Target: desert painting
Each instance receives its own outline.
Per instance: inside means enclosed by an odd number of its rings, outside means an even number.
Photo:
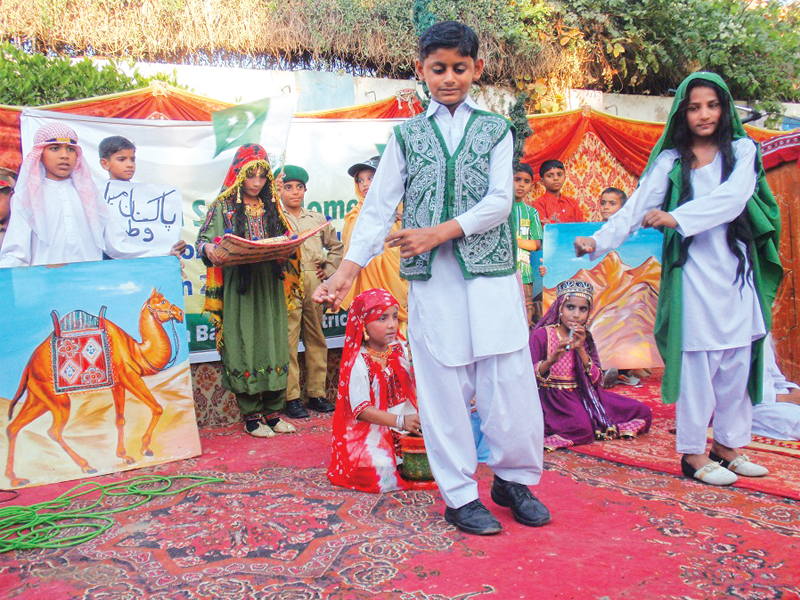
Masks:
[[[179,261],[173,256],[127,260],[115,260],[50,267],[0,269],[0,293],[4,310],[0,320],[0,357],[5,368],[0,373],[0,458],[4,466],[0,487],[6,489],[71,480],[197,456],[201,452],[193,405]]]
[[[637,231],[619,248],[593,261],[586,257],[576,258],[572,242],[576,236],[590,236],[599,229],[602,223],[571,223],[545,226],[544,245],[544,263],[548,270],[544,278],[543,304],[546,311],[555,298],[555,288],[559,282],[569,279],[581,279],[592,284],[595,291],[594,302],[590,319],[590,329],[595,339],[603,368],[615,367],[627,369],[661,367],[663,363],[656,347],[653,334],[661,271],[660,257],[663,236],[660,232],[650,229]]]

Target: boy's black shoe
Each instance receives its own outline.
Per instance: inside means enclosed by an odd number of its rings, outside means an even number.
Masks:
[[[446,508],[444,515],[446,521],[466,533],[477,535],[491,535],[500,533],[502,530],[502,525],[481,502],[478,498],[458,508]]]
[[[335,405],[329,402],[326,398],[317,397],[309,398],[308,407],[318,412],[323,413],[327,413],[335,411]]]
[[[310,416],[306,409],[298,398],[287,402],[285,407],[284,412],[288,417],[296,419],[305,418],[309,418]]]
[[[494,502],[501,506],[510,508],[513,516],[518,522],[528,526],[536,527],[544,525],[551,520],[551,516],[547,508],[532,494],[527,486],[522,484],[506,481],[495,475],[491,492],[491,496]]]

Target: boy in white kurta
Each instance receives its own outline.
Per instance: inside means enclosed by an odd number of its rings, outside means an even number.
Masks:
[[[78,142],[77,135],[71,128],[60,123],[51,123],[39,129],[34,136],[34,145],[24,160],[11,205],[12,217],[0,251],[0,267],[10,267],[55,264],[102,260],[103,228],[107,219],[107,209],[101,201]]]
[[[532,527],[546,524],[551,514],[526,488],[538,482],[542,473],[543,419],[528,349],[525,311],[515,273],[515,244],[508,220],[513,200],[512,179],[513,143],[507,120],[479,110],[466,93],[482,72],[483,60],[477,58],[477,36],[461,23],[443,22],[428,29],[421,37],[417,72],[428,84],[433,99],[426,113],[399,126],[389,141],[355,227],[343,266],[331,279],[321,285],[314,299],[339,304],[361,268],[384,249],[384,241],[401,248],[401,274],[411,281],[409,297],[409,340],[414,362],[422,427],[433,474],[447,505],[445,518],[464,532],[485,535],[499,532],[502,526],[480,502],[474,475],[478,461],[470,421],[470,402],[474,396],[491,454],[486,464],[496,473],[491,496],[496,503],[510,508],[516,520]],[[403,229],[388,236],[399,202],[405,198]],[[465,38],[475,49],[463,53]]]
[[[753,415],[752,434],[780,440],[800,441],[800,387],[795,383],[788,381],[781,371],[777,363],[772,336],[770,333],[764,343],[765,358],[762,402],[753,408]]]

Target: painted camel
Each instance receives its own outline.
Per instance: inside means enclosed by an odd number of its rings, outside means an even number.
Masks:
[[[151,420],[142,439],[141,455],[152,456],[150,445],[153,432],[164,411],[141,377],[155,374],[165,368],[172,354],[172,345],[163,325],[172,319],[180,323],[184,318],[183,310],[167,301],[155,288],[141,309],[139,320],[139,330],[142,341],[138,342],[122,329],[109,320],[104,321],[111,353],[114,377],[114,384],[111,388],[116,415],[115,422],[118,433],[117,456],[127,464],[132,464],[136,461],[125,452],[124,435],[126,390],[146,405],[152,412]],[[16,477],[14,470],[14,454],[17,435],[24,427],[48,411],[52,414],[53,424],[48,430],[49,434],[85,473],[96,473],[94,469],[63,440],[63,432],[69,418],[71,405],[69,393],[56,393],[53,380],[51,340],[50,336],[34,350],[23,372],[20,384],[9,408],[9,423],[6,429],[8,444],[6,475],[14,487],[26,485],[30,480]],[[12,418],[15,405],[22,397],[25,390],[29,393],[16,418]]]

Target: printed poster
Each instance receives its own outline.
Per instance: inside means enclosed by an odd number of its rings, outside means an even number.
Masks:
[[[125,260],[108,260],[51,267],[41,266],[0,269],[0,297],[4,308],[0,326],[0,364],[0,430],[0,457],[5,467],[0,483],[3,489],[60,482],[127,470],[198,456],[201,451],[193,401],[179,262],[176,256]],[[117,426],[119,416],[124,416],[124,425]]]
[[[642,229],[633,234],[622,246],[593,261],[587,256],[576,258],[573,243],[577,236],[591,236],[601,227],[602,223],[545,224],[543,245],[544,261],[547,270],[544,280],[543,305],[545,311],[556,298],[556,287],[559,282],[570,279],[580,279],[591,283],[594,288],[594,302],[590,320],[590,329],[595,339],[603,368],[615,367],[628,369],[662,367],[663,363],[656,347],[653,331],[660,283],[661,267],[660,261],[663,236],[658,230]]]

